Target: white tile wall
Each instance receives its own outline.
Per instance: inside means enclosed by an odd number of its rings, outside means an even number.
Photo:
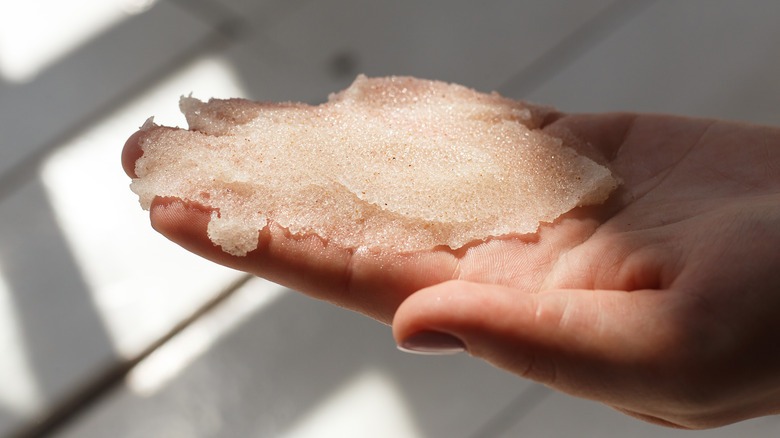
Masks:
[[[657,1],[618,29],[599,44],[553,75],[529,95],[530,99],[554,104],[567,111],[592,112],[621,110],[674,113],[696,116],[725,118],[780,125],[780,80],[780,50],[777,43],[780,39],[780,3],[769,0],[756,0],[738,3],[727,1],[690,0],[685,2]]]
[[[253,280],[156,351],[94,404],[64,410],[75,414],[48,434],[29,427],[119,359],[133,357],[217,294],[239,274],[199,260],[154,234],[128,190],[119,163],[119,151],[126,137],[151,114],[168,124],[183,124],[175,106],[178,94],[317,102],[347,85],[358,71],[373,75],[408,74],[459,82],[486,91],[495,89],[573,111],[640,110],[723,117],[780,124],[780,53],[780,4],[773,0],[607,1],[399,1],[159,0],[146,12],[110,25],[23,84],[0,78],[0,318],[0,329],[0,436],[25,429],[34,436],[100,437],[313,436],[375,436],[367,428],[380,426],[386,436],[434,437],[593,436],[676,437],[683,433],[640,423],[597,405],[552,393],[466,357],[438,358],[409,356],[396,352],[388,329],[358,315],[319,303],[259,280]],[[780,430],[776,417],[688,435],[774,437]]]
[[[176,66],[173,61],[191,56],[192,52],[212,31],[209,27],[166,2],[160,2],[148,13],[132,15],[76,48],[65,57],[58,60],[27,83],[14,83],[0,79],[0,130],[3,134],[0,140],[0,177],[43,148],[54,147],[58,141],[96,118],[108,108],[140,91],[139,87],[153,85],[148,81],[156,79]],[[69,16],[55,17],[49,20],[67,20]],[[38,14],[46,15],[46,8],[42,7]]]

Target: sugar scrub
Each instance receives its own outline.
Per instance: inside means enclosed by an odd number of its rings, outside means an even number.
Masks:
[[[329,244],[347,248],[370,247],[408,253],[443,246],[454,249],[495,236],[535,233],[542,222],[551,222],[576,206],[603,203],[618,183],[607,168],[565,146],[562,140],[538,130],[548,109],[501,97],[496,93],[486,95],[456,84],[405,77],[370,78],[360,75],[347,90],[330,95],[326,103],[315,106],[298,103],[260,103],[239,99],[201,101],[185,96],[180,104],[190,130],[158,126],[149,121],[143,126],[140,144],[143,154],[137,161],[131,188],[140,198],[142,208],[149,209],[154,196],[174,197],[212,209],[208,237],[230,255],[242,256],[257,248],[259,233],[271,220],[295,235],[317,234]]]

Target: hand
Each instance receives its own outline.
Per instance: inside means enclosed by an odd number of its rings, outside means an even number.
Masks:
[[[316,236],[295,237],[273,223],[261,233],[259,248],[245,257],[230,257],[205,237],[209,211],[174,199],[156,199],[151,212],[152,225],[171,240],[208,259],[276,281],[310,295],[361,312],[394,326],[394,335],[402,347],[437,351],[462,346],[470,353],[507,370],[577,396],[597,400],[644,420],[671,426],[694,428],[714,427],[752,417],[780,413],[780,195],[780,129],[721,121],[630,114],[576,115],[557,114],[544,129],[579,138],[593,148],[582,152],[603,155],[624,184],[603,206],[575,209],[533,235],[497,238],[456,251],[431,251],[412,254],[391,254],[362,250],[354,251],[328,246]],[[122,159],[129,175],[140,152],[137,133],[126,144]]]

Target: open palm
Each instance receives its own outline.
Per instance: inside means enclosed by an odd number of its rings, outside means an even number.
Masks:
[[[310,295],[393,324],[395,336],[401,344],[422,334],[437,334],[423,339],[454,339],[472,354],[510,371],[574,395],[598,400],[645,420],[684,427],[710,427],[780,411],[780,215],[780,129],[720,121],[630,114],[551,116],[545,130],[578,139],[584,144],[582,152],[605,158],[623,184],[604,206],[575,209],[533,235],[496,238],[455,251],[435,250],[411,255],[364,250],[347,250],[328,245],[316,236],[293,236],[273,224],[261,232],[259,248],[245,257],[232,257],[213,245],[206,236],[209,211],[174,199],[157,199],[151,211],[152,225],[171,240],[208,259],[276,281]],[[135,158],[139,157],[138,134],[130,138],[122,155],[125,168],[132,177]]]

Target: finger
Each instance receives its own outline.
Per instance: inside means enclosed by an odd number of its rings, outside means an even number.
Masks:
[[[135,172],[135,162],[142,156],[143,152],[140,146],[140,141],[143,135],[143,131],[138,131],[129,137],[124,146],[122,151],[121,158],[123,168],[127,175],[135,179],[137,176]]]
[[[744,370],[738,353],[743,343],[730,340],[729,330],[721,320],[706,317],[708,310],[701,307],[702,301],[681,291],[648,290],[629,292],[602,290],[550,290],[532,294],[501,286],[451,281],[415,293],[400,305],[393,322],[394,335],[400,346],[452,352],[462,346],[471,354],[509,371],[578,397],[599,401],[631,416],[662,425],[690,428],[716,427],[756,416],[776,413],[776,395],[776,386],[735,383],[733,373],[739,381],[752,372],[753,379],[761,367],[752,361],[749,371]]]
[[[398,305],[410,294],[417,290],[452,278],[457,262],[451,252],[437,251],[415,254],[398,254],[364,249],[350,250],[334,246],[315,235],[295,236],[272,222],[260,232],[257,249],[242,257],[230,255],[209,240],[207,230],[212,210],[174,198],[155,198],[150,211],[152,226],[163,235],[191,252],[223,265],[259,276],[323,300],[360,312],[388,324]]]
[[[407,346],[410,338],[414,344],[421,337],[433,337],[433,341],[451,347],[455,341],[444,342],[445,337],[431,334],[448,335],[462,342],[469,354],[482,358],[499,367],[574,395],[619,405],[624,401],[612,390],[634,386],[636,379],[634,364],[649,362],[665,342],[666,331],[650,316],[653,311],[639,307],[636,297],[642,294],[613,291],[547,291],[532,295],[512,288],[457,281],[451,281],[417,292],[400,305],[393,322],[394,335],[400,346]],[[631,388],[643,392],[644,388]]]

